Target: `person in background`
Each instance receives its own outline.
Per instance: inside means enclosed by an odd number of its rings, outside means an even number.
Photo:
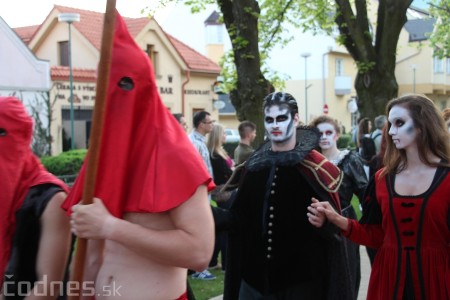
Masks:
[[[319,135],[316,129],[303,126],[297,129],[299,118],[297,102],[291,94],[282,92],[275,92],[266,96],[263,102],[264,124],[268,140],[252,154],[245,164],[236,197],[229,211],[229,246],[227,252],[227,261],[224,300],[249,299],[284,299],[288,300],[307,299],[353,299],[349,280],[347,258],[343,241],[339,235],[336,227],[332,226],[318,230],[309,224],[306,216],[311,197],[321,197],[339,210],[340,208],[337,192],[342,177],[340,170],[314,149],[319,145]]]
[[[187,123],[183,114],[179,113],[174,113],[173,115],[178,122],[183,128],[187,133],[188,127]]]
[[[199,111],[194,114],[193,119],[193,124],[194,128],[189,137],[194,146],[199,153],[202,158],[204,163],[206,166],[211,177],[214,178],[214,174],[211,163],[210,154],[206,144],[206,135],[212,132],[214,125],[215,121],[211,119],[211,114],[206,111]],[[206,269],[205,270],[191,274],[191,278],[195,279],[206,280],[213,280],[217,278]],[[207,199],[211,200],[211,196],[209,194]]]
[[[357,145],[358,149],[360,146],[360,142],[363,137],[370,137],[370,135],[372,128],[372,124],[369,118],[363,118],[359,121],[358,126],[358,134]]]
[[[348,218],[356,220],[357,216],[351,202],[354,193],[358,198],[361,204],[364,198],[364,194],[368,181],[366,176],[361,158],[356,152],[347,149],[340,151],[336,145],[340,135],[340,128],[336,120],[328,116],[319,116],[312,121],[310,125],[317,128],[320,133],[319,151],[332,163],[341,169],[344,175],[343,179],[338,191],[342,211],[342,215]],[[346,243],[348,255],[348,260],[350,268],[351,283],[355,293],[353,298],[357,300],[361,276],[359,245],[352,242],[346,239]]]
[[[251,143],[255,140],[256,136],[256,126],[253,122],[247,121],[242,121],[238,127],[239,134],[240,136],[240,140],[239,144],[234,151],[234,160],[236,165],[240,165],[246,161],[254,151],[253,146],[252,148]]]
[[[370,136],[374,141],[376,150],[376,154],[380,153],[382,137],[382,131],[387,122],[387,118],[386,115],[380,115],[376,117],[375,117],[374,121],[375,129],[370,135]]]
[[[357,152],[359,150],[358,146],[359,128],[359,123],[362,119],[363,117],[361,116],[357,118],[356,123],[352,128],[351,131],[351,141],[355,146]]]
[[[211,162],[214,174],[214,182],[219,190],[231,177],[233,165],[233,161],[223,147],[223,143],[225,142],[226,136],[224,128],[221,124],[215,124],[213,130],[209,135],[207,144],[209,152],[211,153]],[[226,258],[227,236],[225,232],[218,232],[216,235],[215,247],[212,258],[209,265],[210,268],[216,268],[220,267],[225,271],[226,263]],[[213,191],[212,196],[212,200],[215,200],[220,208],[227,209],[229,208],[229,199],[222,199],[219,194],[216,194],[218,198],[214,197],[215,193]],[[219,267],[218,260],[219,253],[221,253],[221,264]],[[226,197],[231,196],[231,192],[225,192]]]
[[[370,168],[371,160],[376,154],[376,150],[375,146],[373,142],[369,141],[370,137],[370,133],[372,129],[371,121],[367,118],[362,118],[358,125],[358,135],[357,144],[358,152],[361,156],[363,160],[364,164],[364,169],[366,173],[367,178],[370,178]],[[371,145],[373,147],[366,147]],[[366,143],[367,140],[370,143]]]
[[[194,146],[200,154],[210,174],[214,179],[213,172],[210,159],[210,154],[206,145],[206,135],[210,133],[213,129],[215,121],[211,117],[210,113],[206,111],[199,111],[194,114],[193,119],[193,124],[194,128],[189,137]]]
[[[445,121],[449,132],[450,132],[450,108],[447,108],[443,110],[442,115]]]
[[[173,115],[174,117],[177,121],[183,128],[186,133],[187,133],[188,127],[184,115],[180,113],[174,113]],[[188,279],[186,283],[187,285],[187,299],[190,300],[196,300],[195,296]],[[188,269],[188,275],[191,275],[195,273],[195,271],[190,269]]]
[[[450,151],[449,134],[441,114],[431,100],[422,95],[409,94],[389,101],[386,108],[389,123],[387,131],[390,137],[386,139],[386,153],[384,157],[384,166],[371,180],[367,189],[362,219],[358,222],[341,216],[326,202],[319,202],[314,199],[309,209],[309,219],[312,224],[320,228],[326,220],[338,226],[346,236],[356,243],[363,244],[378,249],[370,277],[367,299],[450,299],[449,283],[450,265],[450,254],[449,250],[450,240]]]
[[[34,299],[56,299],[59,295],[60,289],[51,286],[53,282],[63,282],[70,251],[71,239],[70,225],[69,220],[61,206],[69,190],[67,186],[44,168],[37,157],[32,153],[31,148],[33,122],[20,100],[14,97],[0,97],[0,180],[1,184],[0,201],[0,268],[2,276],[0,280],[0,294],[6,299],[24,299],[27,294]]]

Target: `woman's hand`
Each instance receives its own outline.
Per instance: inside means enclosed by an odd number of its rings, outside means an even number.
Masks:
[[[325,221],[325,219],[339,227],[341,229],[345,231],[348,229],[348,219],[342,216],[336,212],[329,202],[318,202],[320,201],[312,197],[312,202],[308,209],[309,213],[308,214],[308,218],[311,224],[317,227],[321,227]]]
[[[321,203],[326,203],[324,202],[318,202],[320,201],[312,197],[312,204],[307,208],[309,212],[307,214],[308,219],[310,223],[316,227],[322,227],[326,220],[326,215],[318,210],[317,208],[320,207]],[[314,207],[313,204],[317,204]]]

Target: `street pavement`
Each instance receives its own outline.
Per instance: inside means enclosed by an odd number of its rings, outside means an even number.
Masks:
[[[366,249],[364,246],[360,246],[361,266],[361,280],[359,292],[358,296],[358,300],[365,300],[367,295],[368,283],[370,275],[371,270],[370,261],[367,254]],[[220,295],[219,296],[209,299],[210,300],[222,300],[224,296]]]

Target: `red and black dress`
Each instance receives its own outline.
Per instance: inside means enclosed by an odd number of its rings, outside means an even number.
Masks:
[[[450,168],[444,167],[438,167],[431,185],[427,191],[421,195],[405,196],[397,194],[394,189],[395,175],[387,175],[380,178],[380,170],[369,185],[363,217],[359,223],[355,220],[349,220],[349,228],[346,233],[350,239],[358,243],[378,249],[372,269],[369,285],[367,299],[450,299],[450,195]]]

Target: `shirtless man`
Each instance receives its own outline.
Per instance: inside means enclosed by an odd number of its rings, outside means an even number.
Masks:
[[[100,199],[95,199],[93,205],[77,205],[72,208],[73,212],[71,219],[73,231],[77,236],[90,239],[88,243],[90,259],[87,263],[88,267],[85,271],[86,279],[95,280],[97,299],[111,298],[134,299],[176,299],[186,291],[186,268],[201,271],[207,268],[213,248],[214,235],[213,228],[213,221],[207,199],[207,188],[202,184],[188,201],[166,213],[151,214],[133,213],[126,213],[123,219],[113,217],[107,210]],[[103,262],[101,262],[101,253],[104,249]]]
[[[131,37],[122,18],[117,14],[110,78],[107,99],[98,166],[94,203],[89,205],[77,205],[82,196],[85,173],[84,165],[63,207],[71,212],[72,231],[79,237],[89,239],[84,273],[83,298],[89,299],[95,293],[96,299],[113,298],[138,300],[143,299],[161,300],[186,299],[187,269],[204,270],[208,264],[214,247],[214,224],[207,196],[208,190],[215,188],[211,178],[200,156],[189,140],[185,132],[166,108],[159,95],[152,66],[149,59]]]

